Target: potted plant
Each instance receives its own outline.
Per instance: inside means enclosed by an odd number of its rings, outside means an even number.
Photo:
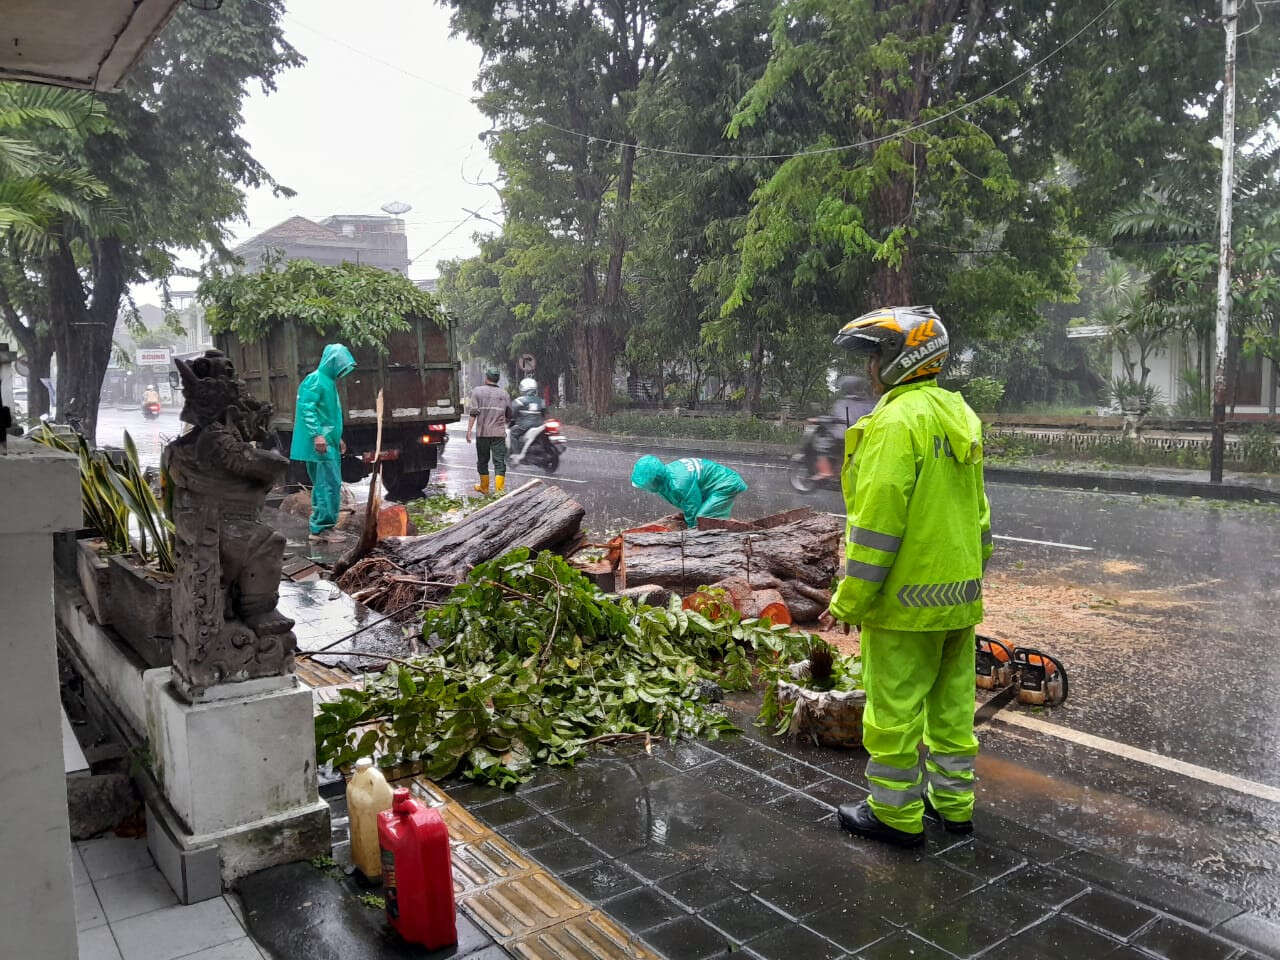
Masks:
[[[78,456],[83,515],[86,529],[76,535],[72,545],[72,565],[93,617],[101,626],[110,624],[110,586],[108,556],[130,550],[128,508],[109,479],[116,469],[104,452],[93,450],[83,436],[56,434],[46,423],[32,438],[39,443]]]
[[[109,556],[110,614],[112,626],[151,668],[170,665],[172,641],[171,590],[174,568],[173,526],[164,513],[139,464],[136,447],[127,431],[124,436],[125,454],[122,462],[108,474],[109,482],[126,508],[138,536],[130,539],[129,550]]]
[[[810,640],[806,658],[788,664],[781,660],[773,678],[773,684],[766,688],[759,723],[772,727],[777,736],[788,733],[797,738],[806,738],[819,745],[842,748],[859,746],[862,740],[862,718],[867,696],[861,686],[861,661],[857,655],[842,655],[827,642],[813,636]]]

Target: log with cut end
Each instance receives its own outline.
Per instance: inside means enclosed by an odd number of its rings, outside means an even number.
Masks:
[[[544,549],[559,550],[572,543],[578,535],[585,510],[561,489],[538,480],[532,480],[446,529],[422,536],[392,537],[382,541],[374,551],[374,556],[385,556],[402,568],[435,583],[459,583],[475,565],[490,560],[518,547],[527,547],[535,553]]]
[[[629,583],[658,584],[684,594],[727,580],[745,580],[752,589],[777,589],[797,622],[812,622],[825,606],[836,570],[844,526],[840,518],[824,514],[811,513],[766,531],[689,530],[670,533],[625,533],[619,572],[620,588]]]
[[[757,618],[762,620],[767,619],[774,625],[791,625],[793,621],[791,612],[780,591],[775,589],[754,590],[741,609],[744,616]]]

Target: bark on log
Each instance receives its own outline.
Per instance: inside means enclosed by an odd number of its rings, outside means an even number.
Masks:
[[[583,507],[567,495],[562,489],[539,480],[532,480],[446,529],[423,536],[389,538],[379,543],[373,554],[387,556],[404,569],[417,573],[434,582],[456,583],[464,579],[474,566],[522,546],[534,551],[562,549],[577,537],[585,511]]]
[[[684,593],[727,579],[745,579],[753,588],[778,587],[790,606],[793,597],[808,597],[810,607],[829,588],[835,574],[844,524],[839,518],[823,514],[815,514],[769,530],[753,532],[693,531],[624,534],[622,556],[619,571],[620,589],[629,583],[657,584]],[[792,612],[799,619],[798,611],[793,607]],[[793,582],[797,589],[787,590]]]

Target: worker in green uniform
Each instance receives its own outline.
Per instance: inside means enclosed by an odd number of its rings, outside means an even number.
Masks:
[[[975,667],[974,626],[983,619],[982,574],[992,551],[989,507],[983,483],[981,422],[960,396],[935,384],[949,351],[949,337],[939,316],[929,307],[895,307],[873,311],[843,326],[834,343],[869,357],[868,373],[880,401],[846,432],[842,485],[847,511],[846,568],[823,620],[859,626],[865,692],[864,745],[870,756],[866,771],[871,794],[866,801],[839,807],[839,824],[855,834],[907,847],[924,843],[922,816],[939,817],[950,833],[971,833],[974,802],[974,764],[979,745],[973,730]],[[919,749],[922,739],[927,749],[922,768]]]
[[[342,438],[343,418],[336,382],[355,370],[355,361],[349,349],[342,344],[328,344],[324,348],[318,367],[301,382],[297,392],[294,427],[290,452],[291,459],[304,462],[312,483],[310,524],[310,539],[323,542],[335,539],[332,531],[338,520],[341,497],[341,456],[347,448]]]
[[[705,458],[685,458],[665,465],[657,456],[647,455],[638,460],[633,469],[631,480],[633,487],[656,493],[683,513],[687,527],[696,527],[698,517],[729,518],[734,498],[748,488],[742,477],[730,468]]]

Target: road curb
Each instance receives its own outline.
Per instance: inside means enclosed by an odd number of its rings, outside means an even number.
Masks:
[[[1280,490],[1232,482],[1216,484],[1205,481],[1091,472],[1070,472],[1046,471],[1027,468],[987,465],[984,470],[986,481],[1031,486],[1185,498],[1194,497],[1207,500],[1280,502]],[[718,453],[730,453],[739,458],[766,462],[787,461],[795,450],[789,446],[761,443],[739,443],[733,441],[661,438],[621,435],[605,437],[568,436],[572,443],[591,446],[646,449],[697,456]]]
[[[1014,467],[987,466],[984,471],[986,481],[1036,486],[1148,495],[1161,495],[1175,497],[1194,497],[1208,500],[1280,502],[1280,491],[1246,484],[1231,483],[1215,484],[1205,481],[1123,475],[1091,472],[1056,472]]]

